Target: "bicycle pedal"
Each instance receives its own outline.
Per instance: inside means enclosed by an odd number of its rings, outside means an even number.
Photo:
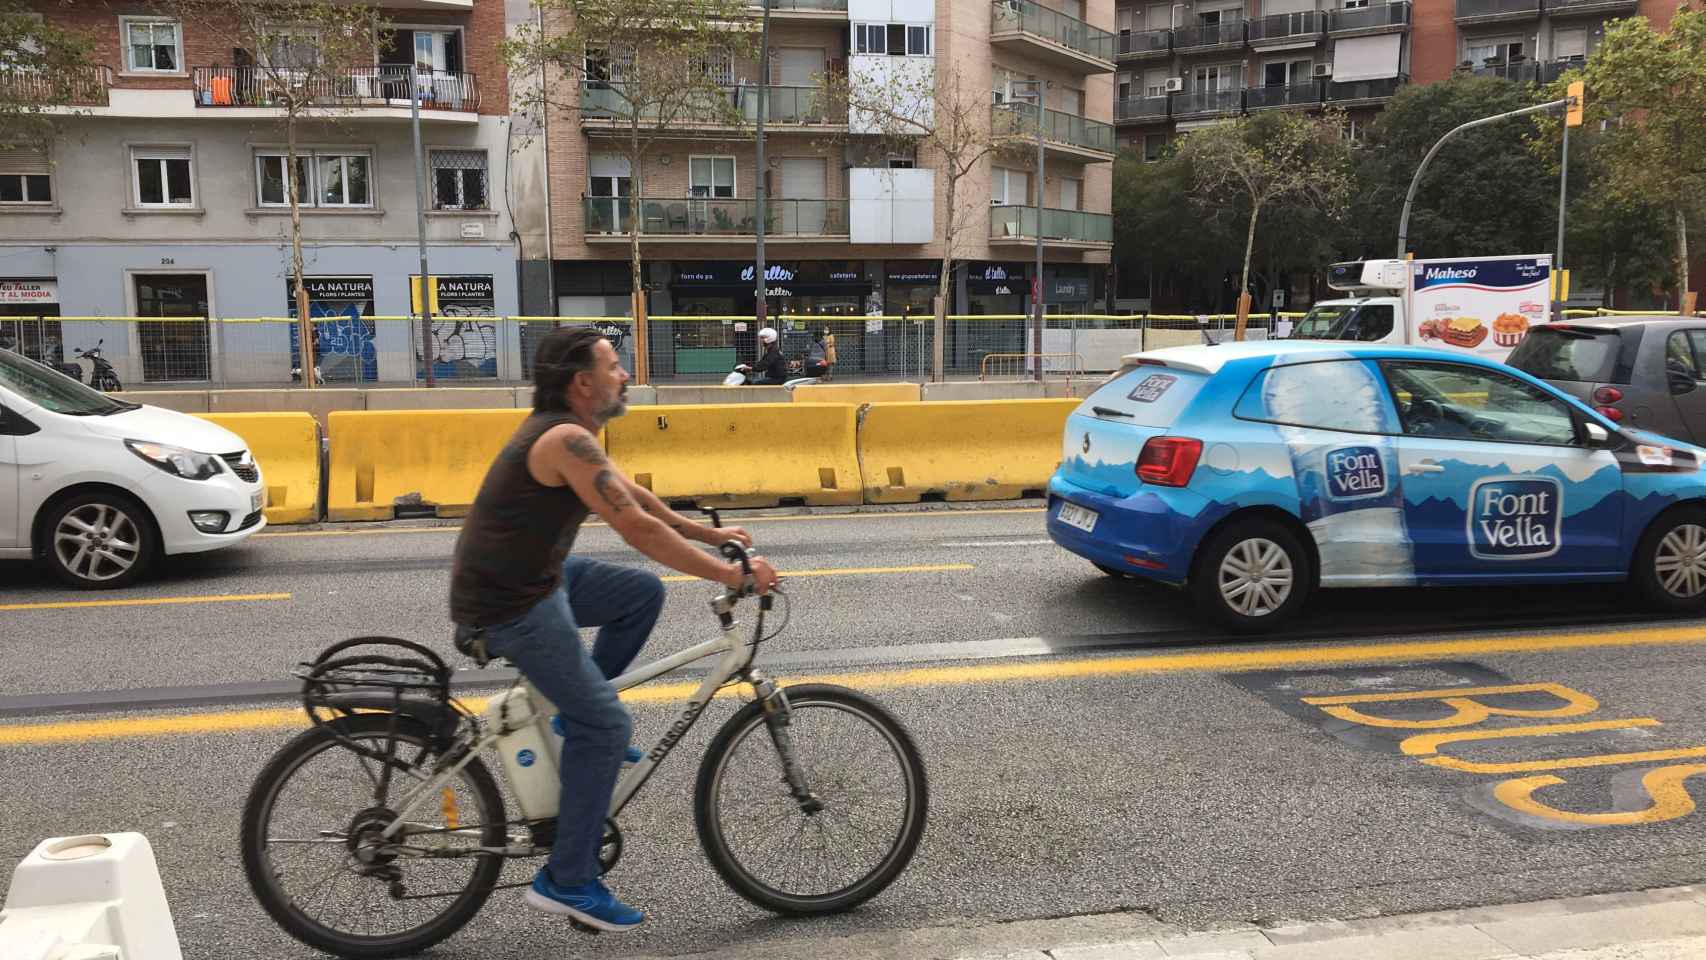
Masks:
[[[595,936],[601,933],[602,931],[577,919],[570,918],[569,921],[571,928],[579,932]]]

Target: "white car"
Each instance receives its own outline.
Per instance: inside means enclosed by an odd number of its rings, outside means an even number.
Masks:
[[[38,559],[65,582],[85,589],[125,586],[149,570],[161,556],[209,551],[236,544],[264,528],[264,489],[260,471],[242,438],[213,423],[169,410],[117,400],[13,351],[0,350],[0,558]]]

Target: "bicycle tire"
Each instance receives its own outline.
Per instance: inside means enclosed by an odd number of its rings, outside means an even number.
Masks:
[[[244,806],[240,846],[245,874],[256,899],[278,925],[297,940],[322,951],[353,960],[377,960],[414,954],[453,935],[471,920],[488,899],[504,865],[501,857],[474,857],[479,861],[462,893],[434,918],[398,934],[368,938],[336,930],[314,921],[270,880],[270,860],[264,840],[274,801],[303,763],[325,750],[344,746],[332,730],[316,725],[287,742],[259,773]],[[479,801],[482,846],[502,846],[506,841],[502,795],[487,767],[476,756],[463,769],[464,780]],[[333,724],[345,738],[388,732],[392,719],[386,714],[363,714],[342,719]],[[404,716],[397,724],[398,740],[419,747],[432,741],[426,725]],[[347,824],[327,824],[342,829]]]
[[[758,906],[783,915],[821,915],[847,911],[884,891],[910,863],[922,838],[928,814],[928,786],[923,760],[908,730],[887,709],[865,695],[843,687],[821,684],[799,684],[785,689],[796,723],[803,712],[819,707],[837,708],[874,726],[894,751],[905,788],[905,813],[890,848],[867,874],[844,886],[821,894],[803,895],[782,890],[760,879],[730,846],[720,818],[719,786],[734,748],[757,731],[767,730],[761,702],[748,703],[725,723],[708,746],[698,772],[694,804],[696,828],[702,847],[716,872],[736,893]],[[776,787],[787,798],[787,785],[777,777]],[[827,804],[834,804],[837,798],[820,794]]]

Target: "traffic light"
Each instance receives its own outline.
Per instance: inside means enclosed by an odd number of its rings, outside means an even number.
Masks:
[[[1566,127],[1578,127],[1582,125],[1584,120],[1585,92],[1585,85],[1583,81],[1577,80],[1567,85]]]

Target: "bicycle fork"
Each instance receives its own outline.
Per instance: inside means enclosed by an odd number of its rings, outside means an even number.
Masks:
[[[789,730],[793,713],[785,692],[770,678],[755,670],[747,669],[744,679],[753,689],[762,709],[767,729],[781,759],[785,780],[793,797],[803,812],[809,815],[819,813],[824,807],[823,801],[813,793],[807,783],[805,774],[796,757]]]

